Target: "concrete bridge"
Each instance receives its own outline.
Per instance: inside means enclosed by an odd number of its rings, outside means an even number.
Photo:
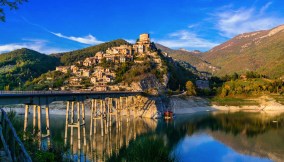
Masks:
[[[142,92],[113,91],[105,92],[82,91],[0,91],[0,105],[25,104],[24,132],[27,132],[29,108],[33,108],[33,133],[38,135],[40,140],[39,143],[41,147],[41,139],[46,138],[48,139],[48,145],[50,145],[50,138],[51,134],[50,129],[49,108],[49,104],[55,101],[65,101],[66,105],[65,143],[67,145],[67,138],[69,130],[73,138],[74,132],[74,128],[77,129],[78,149],[81,149],[81,133],[83,133],[83,140],[86,135],[85,127],[86,125],[85,119],[86,101],[90,102],[91,121],[90,124],[90,136],[93,136],[97,129],[97,125],[99,125],[101,130],[101,137],[108,133],[114,116],[116,123],[116,127],[118,130],[121,126],[119,120],[122,110],[126,111],[126,119],[129,123],[131,112],[135,119],[137,113],[137,109],[130,109],[130,105],[134,106],[137,96],[145,94]],[[42,117],[42,111],[43,105],[46,112],[45,121],[46,123],[45,134],[43,133],[42,126],[43,122]],[[73,145],[72,140],[70,145]]]
[[[111,98],[123,97],[141,95],[144,93],[141,91],[136,92],[130,91],[110,91],[106,92],[84,91],[0,91],[0,105],[22,104],[35,105],[48,105],[53,102],[56,101],[83,101],[87,99],[94,99],[94,98],[98,99]]]

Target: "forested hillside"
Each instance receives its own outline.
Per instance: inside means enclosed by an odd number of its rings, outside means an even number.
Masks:
[[[40,53],[29,49],[23,48],[11,52],[5,53],[0,55],[0,89],[2,90],[4,89],[9,90],[21,87],[28,80],[32,80],[37,77],[44,73],[48,72],[50,70],[54,70],[56,66],[58,66],[60,63],[58,58]]]

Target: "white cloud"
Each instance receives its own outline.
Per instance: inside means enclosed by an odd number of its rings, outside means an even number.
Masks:
[[[136,40],[132,39],[125,39],[126,41],[132,44],[136,43]]]
[[[153,40],[156,42],[165,46],[172,48],[200,48],[209,49],[213,47],[218,45],[218,43],[215,43],[199,37],[199,36],[194,33],[190,32],[186,30],[182,30],[169,34],[169,37],[166,39],[161,39]]]
[[[267,9],[272,5],[272,2],[269,2],[265,4],[260,10],[260,14],[264,14]]]
[[[99,44],[104,42],[102,41],[100,41],[95,38],[95,37],[90,34],[86,36],[82,37],[66,36],[60,33],[49,32],[56,36],[67,39],[81,43],[90,45],[94,45]]]
[[[197,22],[196,24],[192,24],[188,25],[188,28],[191,29],[198,27],[199,25]]]
[[[42,53],[49,54],[53,53],[64,52],[69,51],[69,50],[57,48],[49,47],[47,45],[47,41],[43,40],[31,39],[24,39],[28,42],[20,43],[12,43],[8,44],[0,45],[0,53],[2,53],[12,51],[17,49],[26,48],[34,50]]]
[[[284,23],[284,19],[282,18],[270,16],[267,14],[265,14],[265,12],[269,7],[272,3],[270,2],[265,5],[259,10],[255,8],[240,8],[236,10],[232,9],[232,7],[228,8],[228,7],[222,9],[218,12],[214,14],[214,21],[216,21],[216,28],[220,31],[220,35],[230,38],[239,34],[247,32],[270,29],[274,27]]]

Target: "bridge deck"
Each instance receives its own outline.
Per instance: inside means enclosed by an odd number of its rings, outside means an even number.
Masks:
[[[83,100],[81,101],[91,98],[102,98],[113,97],[128,96],[141,95],[144,93],[141,91],[90,91],[0,91],[0,105],[17,104],[48,104],[55,101],[59,101],[78,100]]]

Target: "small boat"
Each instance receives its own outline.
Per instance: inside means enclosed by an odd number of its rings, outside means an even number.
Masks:
[[[164,112],[164,119],[169,120],[169,119],[173,119],[174,117],[174,115],[172,111],[167,110],[167,111]]]

